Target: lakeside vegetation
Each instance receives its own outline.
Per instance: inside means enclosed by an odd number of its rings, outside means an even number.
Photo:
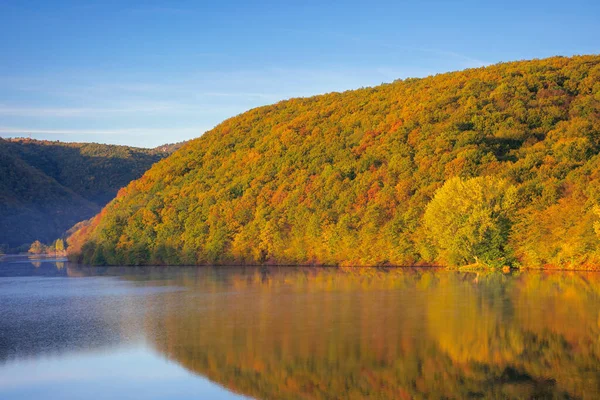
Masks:
[[[71,257],[84,263],[121,265],[202,264],[264,264],[518,266],[537,268],[598,268],[600,258],[600,56],[578,56],[508,63],[417,79],[407,79],[371,88],[290,100],[252,110],[223,122],[211,131],[184,146],[119,192],[118,196],[92,220],[69,238]]]
[[[51,245],[45,245],[38,241],[34,241],[27,252],[33,255],[39,255],[46,254],[66,256],[66,250],[64,240],[60,239],[56,239]]]

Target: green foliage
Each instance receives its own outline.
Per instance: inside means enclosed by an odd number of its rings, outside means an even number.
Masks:
[[[143,177],[127,186],[84,231],[74,235],[72,254],[86,262],[92,262],[97,247],[114,252],[113,261],[141,264],[275,263],[363,265],[411,265],[431,262],[461,264],[479,260],[492,265],[510,262],[509,247],[524,266],[594,267],[600,260],[599,239],[593,228],[597,219],[592,210],[600,200],[600,56],[579,56],[501,64],[345,92],[292,100],[257,108],[226,121],[153,166]],[[437,189],[456,176],[464,180],[481,176],[503,186],[501,193],[479,180],[480,192],[465,209],[481,212],[466,225],[462,244],[432,241],[424,226],[424,214]],[[561,229],[553,221],[560,211],[575,211],[560,220]],[[509,197],[515,208],[495,205]],[[483,220],[487,226],[474,227]],[[570,235],[565,245],[563,234]]]
[[[423,220],[429,239],[440,252],[438,259],[442,264],[461,265],[476,263],[497,267],[509,264],[511,252],[508,246],[511,223],[517,199],[516,189],[505,180],[486,176],[474,178],[465,181],[458,177],[450,179],[438,190],[426,209]]]
[[[94,215],[109,201],[116,196],[118,190],[140,176],[155,162],[166,156],[173,147],[167,147],[156,150],[88,143],[67,143],[21,139],[0,140],[0,244],[4,243],[14,248],[24,243],[30,243],[37,238],[48,243],[78,222]]]
[[[157,149],[148,149],[92,143],[66,143],[55,141],[42,141],[27,139],[9,139],[4,144],[11,153],[55,180],[62,185],[83,197],[87,200],[103,206],[116,196],[118,190],[139,177],[154,163],[168,155],[176,147],[163,146]]]
[[[599,239],[600,239],[600,221],[596,221],[595,223],[594,221],[594,230]],[[600,218],[600,208],[599,206],[595,206],[594,208],[594,212],[598,218],[599,216]]]

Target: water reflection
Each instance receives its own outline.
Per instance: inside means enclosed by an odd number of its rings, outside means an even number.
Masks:
[[[470,396],[501,397],[577,397],[599,393],[600,377],[598,308],[600,283],[597,274],[524,274],[517,276],[494,274],[479,276],[442,271],[432,272],[410,270],[356,271],[267,269],[262,271],[231,273],[212,280],[210,272],[196,281],[183,279],[179,283],[202,295],[188,298],[184,303],[175,293],[163,297],[163,312],[149,315],[145,325],[154,333],[155,348],[193,371],[225,385],[232,390],[262,398],[363,398],[367,396],[390,398],[421,396],[462,398]]]
[[[397,269],[243,268],[87,268],[56,265],[55,270],[60,277],[79,277],[77,291],[61,294],[62,304],[48,304],[53,285],[44,288],[44,305],[30,306],[32,318],[48,312],[43,335],[34,321],[22,329],[13,324],[22,317],[11,313],[12,323],[0,322],[0,360],[21,355],[25,348],[30,356],[43,353],[48,347],[70,352],[91,345],[110,347],[143,342],[153,350],[200,376],[206,377],[231,391],[259,398],[343,398],[484,397],[488,398],[577,397],[597,398],[600,394],[600,273],[562,273],[478,274],[439,270]],[[0,320],[6,321],[5,286],[1,288]],[[23,329],[35,332],[27,341],[40,343],[35,346],[23,346]],[[95,338],[88,332],[77,333],[77,326],[94,328]],[[52,314],[54,306],[68,310],[69,316]],[[34,273],[43,275],[44,262]],[[31,301],[31,292],[18,301]],[[83,301],[85,308],[73,306]]]
[[[27,358],[38,358],[44,356],[54,356],[70,352],[107,349],[140,337],[140,333],[135,330],[135,325],[142,326],[137,320],[144,303],[138,300],[141,296],[131,288],[129,283],[114,279],[105,279],[94,277],[76,281],[67,278],[67,274],[64,268],[60,268],[62,261],[43,260],[31,262],[17,262],[6,265],[0,263],[0,363]]]

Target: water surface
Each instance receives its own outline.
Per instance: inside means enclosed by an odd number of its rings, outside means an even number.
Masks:
[[[0,399],[158,398],[296,398],[300,399],[359,398],[600,398],[600,273],[535,272],[474,274],[428,269],[335,269],[279,267],[257,268],[92,268],[48,260],[6,259],[0,263]]]

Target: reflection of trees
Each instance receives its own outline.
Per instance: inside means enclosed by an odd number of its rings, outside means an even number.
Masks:
[[[527,273],[515,279],[492,274],[479,279],[477,283],[465,282],[449,285],[452,290],[445,290],[432,296],[428,310],[430,334],[437,342],[441,350],[451,357],[454,363],[468,369],[495,373],[501,381],[511,375],[514,384],[519,382],[555,393],[565,392],[576,396],[600,390],[600,347],[596,341],[600,330],[596,322],[600,297],[600,276],[596,274],[541,274]]]
[[[62,272],[72,276],[116,276],[134,283],[132,287],[185,287],[185,291],[165,291],[131,304],[131,313],[123,313],[123,302],[87,304],[68,314],[85,317],[86,321],[68,319],[68,338],[64,335],[55,342],[78,343],[78,328],[89,324],[88,315],[104,315],[94,328],[107,344],[119,339],[103,333],[110,326],[112,332],[124,331],[142,313],[147,338],[157,350],[194,372],[206,376],[231,390],[260,398],[380,398],[441,397],[460,398],[481,395],[487,398],[574,397],[597,397],[600,392],[600,273],[524,273],[512,276],[492,273],[476,275],[445,271],[393,269],[246,268],[242,269],[218,268],[84,268],[68,265]],[[121,310],[117,319],[104,310]]]
[[[163,320],[148,319],[148,327],[157,337],[156,348],[195,372],[201,373],[233,390],[263,398],[328,397],[334,396],[362,398],[372,393],[394,398],[399,393],[409,394],[406,377],[422,376],[424,387],[431,378],[423,376],[418,358],[413,356],[414,349],[421,348],[412,332],[422,329],[423,317],[417,313],[420,307],[398,307],[416,300],[416,289],[410,274],[401,274],[389,279],[380,274],[374,277],[314,271],[310,273],[284,273],[273,276],[258,272],[249,276],[234,276],[226,282],[199,280],[198,288],[212,293],[208,297],[200,296],[191,301],[180,302],[178,294],[165,295]],[[399,292],[393,288],[405,288]]]
[[[261,398],[374,398],[445,397],[462,398],[477,395],[489,397],[574,396],[600,392],[600,347],[597,342],[600,278],[593,275],[545,275],[523,274],[519,276],[484,275],[475,280],[473,275],[442,271],[433,273],[411,270],[354,270],[286,269],[265,269],[221,272],[208,268],[172,281],[190,289],[183,300],[180,293],[166,293],[160,303],[160,310],[148,313],[145,325],[156,349],[192,371],[204,375],[234,391]]]
[[[458,279],[446,279],[454,277],[446,275],[440,285],[445,289],[434,291],[429,298],[427,310],[429,326],[429,332],[441,348],[457,362],[462,363],[474,362],[485,363],[492,359],[494,363],[511,363],[524,351],[525,347],[523,332],[512,330],[506,322],[513,319],[514,310],[509,302],[504,301],[507,297],[506,293],[500,292],[496,289],[511,282],[497,282],[500,276],[492,275],[478,278],[476,284],[470,281],[462,281]],[[445,290],[448,286],[453,290]]]
[[[19,359],[44,357],[110,349],[136,337],[140,324],[135,312],[143,307],[140,303],[144,297],[134,297],[114,296],[114,289],[108,280],[104,285],[97,283],[88,284],[84,281],[74,282],[58,279],[51,282],[39,279],[35,279],[23,285],[17,285],[9,291],[0,292],[0,365]],[[28,274],[29,270],[34,268],[27,263],[19,264],[16,268],[25,272],[24,276],[64,276],[66,268],[58,270],[55,262],[42,262],[40,267],[35,270],[35,274]]]

